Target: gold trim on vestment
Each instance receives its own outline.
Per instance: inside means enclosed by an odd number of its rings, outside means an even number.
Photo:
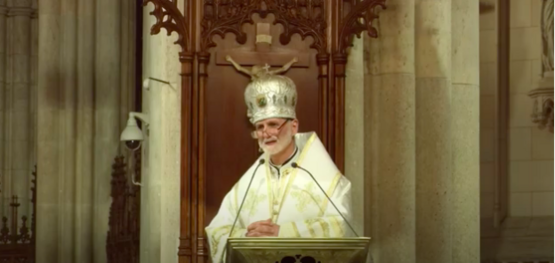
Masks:
[[[318,218],[317,221],[319,222],[322,229],[323,235],[325,238],[330,237],[329,224],[327,221],[321,218]]]
[[[330,216],[329,219],[329,221],[332,227],[336,233],[337,236],[344,236],[344,231],[342,226],[338,219],[339,216]]]
[[[301,235],[297,226],[295,222],[292,222],[293,230],[297,238],[298,236],[300,239]]]
[[[211,241],[213,249],[211,249],[212,251],[212,257],[215,257],[216,254],[219,250],[219,246],[221,238],[227,234],[228,234],[231,229],[232,225],[224,225],[226,226],[217,227],[208,232],[212,232],[207,234],[212,236],[212,240]],[[225,230],[224,232],[218,233],[219,232],[223,230]]]
[[[237,182],[233,188],[234,194],[234,210],[237,214],[239,208],[238,207],[238,195],[239,185],[239,181],[238,184]],[[247,192],[246,194],[245,192],[245,198],[246,196]]]
[[[286,188],[282,193],[280,198],[279,208],[277,211],[277,213],[273,219],[272,222],[276,223],[280,213],[280,212],[283,206],[284,200],[291,187],[292,184],[295,179],[299,169],[294,169],[294,170],[291,174],[291,179],[290,177]],[[312,134],[305,144],[297,160],[297,163],[300,167],[311,145],[315,139],[316,137],[316,133],[312,133]],[[270,182],[271,181],[267,181],[268,186]],[[273,204],[272,203],[271,209],[273,208]]]
[[[335,176],[326,193],[329,196],[331,196],[337,185],[342,176],[341,172],[337,172],[337,173]],[[325,197],[322,203],[320,214],[320,217],[322,217],[327,209],[327,206],[329,202],[328,198],[324,196]]]
[[[317,234],[313,226],[313,225],[316,221],[316,219],[309,219],[302,222],[304,222],[307,229],[310,234],[313,238],[317,237]]]
[[[269,165],[269,161],[267,161],[265,165],[266,169],[266,177],[267,189],[269,197],[268,199],[269,201],[269,214],[271,219],[272,217],[272,222],[274,222],[275,224],[273,208],[274,207],[273,203],[275,198],[272,189],[270,182],[271,182],[271,171]]]

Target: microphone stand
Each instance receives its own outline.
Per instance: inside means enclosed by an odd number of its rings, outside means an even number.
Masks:
[[[352,232],[358,237],[360,237],[354,229],[346,218],[337,207],[318,182],[315,178],[309,171],[304,168],[300,166],[295,162],[294,162],[290,165],[294,168],[297,168],[302,170],[306,172],[313,180],[317,185],[322,192],[326,196],[329,201],[340,215],[347,224]]]

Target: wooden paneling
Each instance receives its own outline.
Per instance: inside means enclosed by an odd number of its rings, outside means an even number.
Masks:
[[[257,143],[250,138],[251,124],[247,121],[243,94],[249,79],[239,73],[224,60],[225,54],[235,57],[243,67],[266,63],[279,67],[297,55],[300,60],[285,74],[295,81],[299,97],[297,112],[301,131],[316,131],[339,168],[343,171],[344,159],[344,97],[345,65],[347,61],[347,51],[353,36],[366,31],[373,37],[377,35],[372,23],[377,16],[378,7],[385,8],[385,0],[227,0],[185,1],[184,12],[180,12],[176,0],[144,0],[144,4],[154,3],[153,15],[158,19],[152,27],[151,34],[157,34],[163,28],[170,33],[177,32],[180,38],[175,42],[183,49],[177,56],[182,64],[182,72],[181,211],[180,245],[178,254],[180,262],[208,262],[208,250],[204,229],[216,213],[224,196],[238,179],[255,160],[258,153]],[[256,34],[272,35],[271,45],[262,43],[255,44]],[[258,23],[271,23],[269,30],[266,24],[259,27]]]

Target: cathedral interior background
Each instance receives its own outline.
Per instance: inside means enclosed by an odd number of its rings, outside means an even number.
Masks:
[[[316,131],[340,170],[353,183],[353,225],[357,231],[372,238],[371,252],[374,262],[483,262],[487,263],[554,262],[553,19],[553,0],[341,0],[335,1],[229,0],[201,1],[173,0],[0,0],[0,262],[143,262],[208,262],[209,252],[204,228],[214,217],[225,195],[261,152],[251,136],[243,94],[249,78],[237,72],[227,56],[246,69],[267,63],[277,70],[295,57],[299,60],[284,74],[295,81],[299,95],[297,111],[301,132]],[[120,140],[130,123],[140,129],[141,139],[133,142]]]

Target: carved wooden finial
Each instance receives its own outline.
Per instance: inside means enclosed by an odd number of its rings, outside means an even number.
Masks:
[[[495,10],[495,4],[494,4],[488,0],[480,0],[479,5],[479,13],[482,14],[489,13]]]

